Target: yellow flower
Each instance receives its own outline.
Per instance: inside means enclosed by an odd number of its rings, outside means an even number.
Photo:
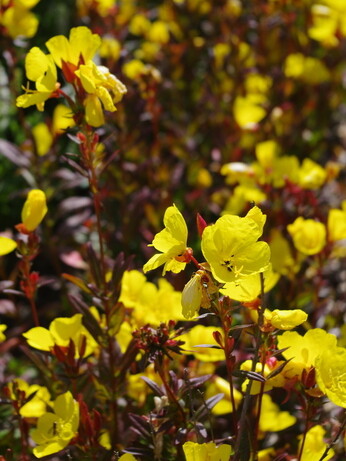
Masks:
[[[27,418],[37,418],[43,415],[46,411],[47,405],[51,405],[51,397],[49,392],[47,388],[34,384],[30,385],[25,381],[18,378],[9,383],[8,387],[10,391],[10,398],[13,400],[17,400],[14,388],[18,389],[20,391],[24,392],[25,396],[25,400],[29,400],[27,402],[20,406],[19,412],[22,417]],[[32,397],[29,399],[30,395]]]
[[[19,96],[16,101],[16,106],[26,108],[32,105],[36,105],[39,111],[44,111],[44,104],[46,100],[56,95],[57,90],[59,89],[60,85],[57,81],[57,72],[56,67],[51,56],[43,53],[38,47],[35,47],[30,50],[25,59],[25,66],[27,78],[35,83],[36,89],[24,88],[25,94]]]
[[[69,39],[62,35],[52,37],[45,43],[55,63],[58,67],[62,68],[64,63],[71,64],[75,67],[74,70],[80,66],[78,65],[88,63],[94,56],[101,44],[101,39],[99,35],[92,33],[90,29],[84,26],[72,28],[70,31]]]
[[[281,431],[291,426],[296,423],[296,418],[287,411],[281,411],[278,405],[274,403],[269,395],[264,394],[262,398],[262,404],[259,425],[261,431],[266,432],[270,431],[272,432]]]
[[[307,332],[303,337],[296,332],[292,332],[288,331],[278,336],[278,348],[281,349],[289,348],[282,353],[286,360],[291,360],[285,367],[284,372],[291,377],[298,375],[299,377],[304,369],[309,369],[315,365],[317,357],[322,354],[324,350],[335,350],[337,344],[337,340],[335,336],[326,332],[318,328],[307,330]]]
[[[46,203],[46,197],[43,191],[38,189],[34,189],[29,192],[26,202],[23,207],[21,215],[22,225],[26,231],[31,232],[35,230],[39,225],[43,219],[46,214],[48,210]]]
[[[168,271],[178,273],[184,269],[186,265],[186,257],[189,250],[187,247],[187,242],[188,230],[184,219],[177,207],[173,205],[174,206],[168,207],[164,215],[164,222],[165,228],[157,234],[155,236],[151,245],[157,250],[161,252],[161,254],[156,254],[144,265],[143,270],[145,273],[158,267],[164,264],[163,275]]]
[[[321,166],[315,162],[308,158],[306,158],[303,162],[299,171],[299,184],[302,188],[307,189],[319,189],[325,182],[327,178],[327,173],[325,169]]]
[[[212,442],[200,444],[192,442],[185,442],[183,446],[184,453],[187,461],[229,461],[230,456],[232,452],[232,449],[230,445],[223,444],[218,446]]]
[[[289,55],[286,59],[285,63],[284,70],[286,76],[302,80],[310,84],[319,84],[329,80],[330,78],[330,74],[327,68],[324,63],[320,60],[312,57],[306,56],[300,53],[295,53]]]
[[[208,399],[215,395],[223,392],[224,396],[211,410],[212,413],[216,415],[221,415],[233,412],[233,408],[231,400],[230,385],[228,381],[218,376],[216,376],[208,386],[205,395],[205,399]],[[242,393],[235,388],[233,390],[235,403],[236,409],[240,403],[242,399]]]
[[[108,111],[113,112],[116,110],[115,104],[121,100],[123,96],[127,91],[126,88],[121,81],[111,74],[107,68],[103,66],[97,66],[91,61],[84,65],[80,65],[78,70],[75,71],[75,75],[79,77],[83,87],[87,94],[84,102],[85,106],[85,117],[88,124],[97,127],[104,124],[104,118],[102,106]]]
[[[310,429],[307,433],[302,454],[301,461],[306,461],[319,460],[322,456],[327,446],[323,439],[325,432],[322,426],[316,425]],[[327,461],[331,459],[335,454],[333,449],[330,449],[327,456],[323,459]],[[302,436],[298,436],[301,440],[298,449],[298,453],[300,452],[300,448],[302,443]]]
[[[25,1],[23,0],[14,0],[2,15],[0,12],[0,24],[5,27],[8,35],[14,39],[20,36],[31,38],[35,35],[39,24],[37,17],[28,10],[34,7],[40,0]],[[7,6],[10,2],[2,0],[1,5]]]
[[[181,307],[181,291],[175,291],[169,282],[162,278],[158,282],[158,287],[153,283],[147,281],[145,276],[138,271],[134,270],[125,272],[122,280],[120,300],[126,307],[133,308],[131,317],[135,322],[136,326],[142,326],[148,323],[154,326],[158,326],[162,322],[167,322],[170,320],[182,320]],[[165,305],[165,309],[162,309],[162,305]]]
[[[331,209],[329,210],[327,227],[328,231],[328,240],[332,242],[336,242],[337,241],[346,239],[346,200],[343,204],[345,208],[341,210],[337,209]]]
[[[222,330],[219,328],[211,326],[196,325],[189,331],[178,338],[186,343],[183,346],[186,354],[192,354],[199,360],[203,362],[209,362],[220,361],[225,359],[224,351],[220,349],[220,347],[215,340],[213,336],[213,332],[218,332],[222,336]],[[197,347],[198,345],[210,345],[213,347]]]
[[[38,459],[58,452],[65,448],[76,435],[78,430],[79,422],[79,405],[73,398],[72,394],[69,391],[57,397],[53,404],[54,413],[48,411],[38,418],[37,428],[32,431],[31,436],[35,443],[38,444],[33,450],[34,454]]]
[[[333,403],[346,409],[346,376],[345,372],[346,362],[346,349],[341,347],[331,348],[330,347],[324,349],[316,359],[315,364],[317,374],[316,375],[317,383],[321,389]]]
[[[16,249],[17,245],[17,243],[12,239],[7,237],[1,236],[0,237],[0,256],[6,255]]]
[[[324,247],[326,243],[326,229],[323,223],[318,222],[311,219],[304,220],[302,217],[298,217],[293,223],[287,226],[287,229],[293,240],[294,246],[302,253],[306,255],[314,255],[320,252]]]
[[[225,215],[218,219],[215,224],[205,228],[202,237],[202,251],[211,268],[214,277],[220,282],[235,282],[245,277],[263,272],[269,267],[270,251],[268,244],[264,242],[256,242],[262,233],[263,222],[259,221],[259,216],[265,217],[256,206],[253,208],[255,212],[250,210],[247,216],[243,218],[231,215]]]
[[[55,345],[64,348],[68,348],[71,339],[74,343],[76,348],[75,357],[79,358],[79,347],[81,346],[84,336],[86,339],[86,350],[84,356],[88,356],[97,348],[97,344],[90,334],[82,324],[82,314],[76,314],[70,318],[57,318],[52,321],[48,329],[41,327],[34,327],[23,334],[30,346],[43,351],[51,351]]]

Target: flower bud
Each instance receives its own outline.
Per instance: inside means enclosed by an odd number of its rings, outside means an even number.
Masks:
[[[34,189],[29,192],[27,199],[23,207],[21,215],[22,221],[23,226],[26,231],[31,232],[35,230],[39,225],[48,211],[46,203],[46,197],[43,191],[38,189]]]

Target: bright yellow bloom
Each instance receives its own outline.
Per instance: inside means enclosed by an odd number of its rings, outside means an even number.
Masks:
[[[337,209],[331,209],[329,210],[327,227],[328,231],[328,240],[332,242],[337,242],[337,241],[346,239],[346,200],[343,204],[345,208],[341,210]]]
[[[224,351],[220,349],[220,347],[215,340],[213,336],[213,332],[218,332],[222,335],[222,330],[219,328],[211,326],[196,325],[189,331],[178,338],[186,343],[183,346],[186,354],[193,354],[195,357],[203,362],[209,362],[220,361],[225,359]],[[213,347],[197,347],[198,345],[210,345]]]
[[[287,226],[287,229],[293,240],[294,246],[302,253],[306,255],[314,255],[320,252],[324,247],[326,243],[326,229],[323,223],[318,222],[311,219],[306,220],[299,216],[293,223]]]
[[[68,348],[71,339],[74,343],[76,348],[75,357],[79,358],[79,347],[81,346],[84,336],[86,339],[86,350],[84,356],[88,356],[97,348],[97,344],[90,334],[82,324],[82,314],[76,314],[70,318],[57,318],[52,321],[48,329],[41,327],[34,327],[23,334],[30,346],[43,351],[51,351],[55,344],[63,348]]]
[[[25,0],[13,0],[10,5],[0,17],[0,24],[5,27],[8,35],[14,39],[20,36],[31,38],[35,35],[39,24],[37,17],[28,10],[32,9],[40,0],[23,1]],[[7,0],[2,0],[1,6],[8,6],[10,2]]]
[[[17,243],[12,239],[7,237],[1,236],[0,237],[0,256],[6,255],[16,249],[17,245]]]
[[[78,430],[79,422],[79,405],[73,398],[72,394],[69,391],[57,397],[53,404],[54,413],[48,411],[38,418],[37,428],[32,431],[31,436],[35,443],[38,444],[33,450],[34,454],[38,459],[58,452],[65,448],[76,435]]]
[[[216,375],[208,386],[205,395],[205,399],[208,399],[217,394],[222,393],[225,395],[211,410],[212,414],[219,415],[227,414],[233,412],[233,408],[231,400],[230,385],[228,381]],[[236,409],[240,403],[242,399],[242,393],[235,388],[233,389],[235,404]]]
[[[72,28],[70,31],[69,39],[62,35],[52,37],[45,43],[55,63],[58,67],[62,68],[64,62],[71,64],[75,67],[74,71],[79,65],[88,63],[94,56],[101,44],[101,39],[99,35],[92,33],[90,29],[84,26]]]
[[[38,47],[35,47],[30,50],[25,59],[25,66],[27,78],[35,83],[36,89],[24,88],[25,94],[19,96],[16,101],[16,106],[26,108],[32,105],[36,105],[39,111],[43,111],[45,101],[54,96],[60,85],[57,81],[57,72],[56,67],[51,56],[43,53]]]
[[[254,211],[250,211],[246,217],[242,218],[232,215],[225,215],[218,219],[215,224],[205,228],[202,237],[202,251],[211,268],[214,277],[220,282],[235,282],[245,277],[263,272],[269,268],[270,250],[268,244],[264,242],[256,242],[262,233],[263,221],[259,221],[259,216],[266,218],[257,207],[253,207]]]
[[[321,389],[333,403],[346,409],[346,349],[341,347],[337,347],[335,348],[325,348],[317,358],[315,364],[317,374],[316,375],[317,383]]]
[[[337,344],[337,340],[335,336],[326,332],[318,328],[307,330],[307,332],[303,337],[296,332],[287,331],[281,335],[278,336],[278,348],[281,349],[289,348],[282,353],[286,360],[291,360],[285,367],[284,372],[291,377],[298,375],[299,377],[304,369],[309,369],[315,365],[317,357],[321,355],[324,350],[335,350]]]
[[[30,232],[34,231],[39,225],[43,219],[46,214],[48,210],[46,203],[46,197],[43,191],[38,189],[34,189],[29,192],[26,202],[23,207],[21,215],[22,224],[25,229]]]
[[[187,461],[229,461],[230,456],[232,452],[232,449],[230,445],[223,444],[218,446],[212,442],[200,444],[192,442],[185,442],[183,446],[184,453]]]
[[[287,411],[281,411],[278,405],[274,403],[269,395],[264,394],[262,398],[262,404],[259,425],[261,431],[266,432],[270,431],[272,432],[281,431],[291,426],[296,423],[296,418]]]
[[[178,273],[184,269],[186,265],[185,259],[186,261],[185,255],[188,250],[187,243],[188,230],[184,219],[177,207],[173,205],[174,206],[168,207],[164,215],[164,222],[165,228],[157,234],[155,236],[151,245],[157,250],[161,252],[161,254],[156,254],[144,265],[143,270],[145,273],[158,267],[164,264],[163,275],[168,271]]]
[[[325,182],[327,178],[327,173],[325,169],[321,166],[315,162],[308,158],[305,158],[301,166],[299,173],[299,184],[302,188],[307,189],[319,189]]]
[[[30,385],[25,381],[18,378],[9,383],[8,387],[10,391],[10,397],[12,400],[16,400],[16,396],[14,392],[14,386],[20,391],[25,392],[25,399],[29,399],[25,404],[21,406],[19,412],[22,417],[27,418],[37,418],[43,415],[46,411],[47,405],[51,405],[51,397],[49,392],[47,388],[34,384]],[[28,398],[33,395],[34,397]]]
[[[120,457],[118,461],[137,461],[135,457],[131,454],[127,453],[125,454],[124,454]]]
[[[324,63],[320,60],[312,57],[306,56],[300,53],[291,54],[286,58],[284,70],[286,76],[298,79],[310,84],[319,84],[329,80],[330,78],[330,74],[327,68]]]
[[[154,326],[158,326],[162,322],[167,322],[170,320],[182,320],[181,307],[181,291],[175,291],[171,284],[166,280],[162,278],[158,280],[158,287],[153,283],[147,281],[145,276],[138,271],[134,270],[125,272],[122,281],[120,300],[126,307],[133,308],[131,317],[137,326],[142,326],[148,323]],[[164,304],[164,309],[161,308]]]
[[[78,70],[75,71],[75,75],[79,77],[83,87],[87,94],[84,103],[86,111],[85,112],[86,122],[92,126],[98,127],[104,123],[103,106],[105,110],[112,112],[116,110],[115,104],[121,100],[123,96],[127,91],[125,85],[112,74],[109,71],[105,66],[96,66],[91,60],[85,65],[80,65]]]
[[[306,461],[319,460],[322,456],[327,446],[323,439],[325,432],[322,426],[316,425],[310,429],[307,433],[304,445],[303,453],[300,461]],[[334,450],[330,449],[327,456],[323,459],[327,461],[331,459],[335,454]],[[298,453],[299,453],[302,441],[302,436],[298,436],[301,440],[298,449]]]

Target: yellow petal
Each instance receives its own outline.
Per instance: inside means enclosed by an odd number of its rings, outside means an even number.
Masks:
[[[31,329],[22,335],[26,338],[29,345],[34,348],[45,351],[50,351],[54,345],[54,341],[52,336],[50,332],[46,328],[40,327],[36,327]]]
[[[43,219],[46,214],[48,210],[46,203],[46,197],[43,191],[38,189],[34,189],[29,192],[26,202],[23,207],[21,216],[23,224],[28,231],[32,231],[36,229]]]
[[[17,243],[15,241],[11,239],[6,237],[0,236],[0,256],[5,255],[13,251],[17,247]]]
[[[42,77],[47,70],[48,69],[49,61],[46,54],[44,54],[38,47],[34,47],[30,49],[30,50],[25,59],[25,68],[27,77],[29,80],[36,81],[41,77]]]

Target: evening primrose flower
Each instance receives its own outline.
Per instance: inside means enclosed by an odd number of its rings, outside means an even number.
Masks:
[[[108,68],[101,66],[96,66],[91,60],[87,64],[79,66],[79,70],[75,71],[75,75],[80,78],[83,88],[88,93],[84,101],[85,109],[85,117],[88,124],[95,127],[100,126],[105,123],[102,105],[105,110],[112,112],[116,111],[115,104],[120,101],[127,90],[124,84],[109,72]]]
[[[199,360],[203,362],[209,362],[220,361],[225,359],[224,351],[220,347],[214,338],[213,333],[216,332],[222,336],[222,330],[219,328],[211,326],[196,325],[189,331],[178,338],[180,340],[185,342],[184,347],[186,354],[193,354]],[[209,345],[212,347],[203,347],[203,345]]]
[[[324,247],[326,243],[326,229],[323,223],[318,222],[311,219],[306,220],[302,217],[298,217],[293,223],[287,226],[287,229],[293,240],[294,246],[302,253],[306,255],[314,255],[320,252]]]
[[[319,387],[327,396],[332,402],[346,409],[346,376],[345,372],[346,362],[346,349],[342,347],[337,347],[335,348],[325,348],[316,359],[315,363],[316,371],[316,380]]]
[[[163,275],[168,271],[178,273],[184,269],[188,261],[192,251],[191,249],[187,247],[187,240],[188,232],[185,220],[177,207],[173,205],[174,206],[168,207],[164,215],[164,222],[165,228],[157,234],[155,236],[153,242],[148,246],[152,246],[162,253],[154,255],[143,267],[144,274],[145,273],[156,268],[164,264]]]
[[[186,459],[186,461],[229,461],[230,456],[232,452],[232,449],[230,445],[224,444],[217,446],[212,442],[200,444],[188,441],[184,443],[183,448]]]
[[[48,329],[41,327],[34,327],[22,335],[27,339],[28,344],[32,347],[44,351],[51,351],[54,347],[56,345],[62,348],[68,348],[71,339],[74,343],[76,348],[75,357],[79,358],[79,347],[81,346],[84,336],[86,339],[86,349],[83,357],[85,357],[91,354],[97,347],[97,343],[82,324],[82,314],[76,314],[70,318],[57,318],[52,321]]]
[[[216,405],[212,407],[211,412],[216,415],[221,415],[234,412],[232,404],[230,390],[230,385],[228,381],[218,376],[215,376],[212,381],[207,387],[205,395],[205,399],[208,399],[220,393],[224,393],[224,397]],[[242,393],[235,388],[233,388],[233,392],[235,403],[236,410],[237,409],[242,399]]]
[[[37,423],[37,428],[32,431],[31,436],[34,441],[37,445],[32,451],[37,458],[41,458],[58,452],[65,448],[76,435],[78,430],[79,422],[79,405],[73,398],[72,394],[69,391],[57,397],[53,404],[53,408],[54,412],[47,412],[40,416]]]
[[[259,423],[259,427],[262,432],[273,431],[271,432],[281,431],[291,426],[296,423],[296,418],[287,411],[281,411],[278,405],[273,402],[271,398],[267,393],[262,396],[262,404],[260,418]]]
[[[57,81],[57,71],[52,56],[44,54],[38,47],[33,47],[26,56],[25,63],[26,74],[27,78],[35,83],[35,90],[33,90],[28,87],[24,87],[25,94],[19,96],[16,100],[17,107],[26,108],[34,104],[40,112],[44,110],[44,105],[46,100],[57,95],[60,85]]]
[[[48,210],[46,203],[46,198],[45,194],[42,190],[36,189],[32,189],[29,193],[23,207],[21,215],[22,223],[18,226],[23,227],[24,231],[30,232],[34,231],[39,225],[43,219],[46,214]]]
[[[85,26],[81,26],[70,29],[69,38],[62,35],[55,36],[49,39],[46,43],[46,45],[55,63],[59,68],[63,68],[64,65],[69,64],[73,71],[77,69],[79,65],[88,63],[94,56],[101,44],[101,39],[99,35],[93,34],[91,30]]]
[[[324,428],[320,425],[316,425],[309,429],[306,435],[303,451],[302,455],[300,459],[303,461],[319,460],[323,455],[328,444],[324,442],[323,438],[325,434]],[[331,459],[335,454],[334,450],[330,449],[327,455],[323,459],[327,461]],[[299,454],[303,438],[301,434],[300,439],[300,443],[298,449]]]
[[[202,251],[211,268],[214,277],[220,282],[234,282],[251,275],[260,273],[268,269],[270,257],[270,250],[267,242],[256,242],[262,233],[265,216],[260,211],[258,207],[254,207],[244,218],[232,215],[225,215],[218,219],[215,224],[205,228],[202,237]]]
[[[18,378],[7,384],[10,392],[10,398],[15,401],[17,400],[15,389],[20,391],[25,394],[25,399],[29,401],[20,406],[19,413],[24,418],[37,418],[43,415],[46,411],[47,405],[51,405],[51,397],[49,392],[47,388],[36,384],[30,385],[25,381]]]
[[[331,209],[329,210],[327,226],[328,232],[328,241],[335,242],[346,239],[346,200],[343,203],[343,209]]]
[[[308,330],[303,337],[296,332],[287,331],[281,335],[278,336],[278,349],[286,349],[282,354],[286,360],[291,360],[286,366],[284,372],[289,377],[298,376],[300,377],[303,370],[305,369],[309,369],[316,364],[317,357],[321,355],[324,350],[331,350],[335,351],[337,343],[336,337],[319,328]]]
[[[5,32],[14,39],[21,36],[30,38],[35,35],[39,24],[38,18],[30,11],[40,0],[2,0],[0,6],[5,8],[4,12],[0,12],[0,24],[5,27]]]
[[[158,286],[148,281],[145,276],[139,271],[134,270],[125,272],[122,280],[120,300],[126,307],[133,309],[131,317],[137,326],[143,326],[148,323],[154,326],[158,326],[162,322],[167,322],[170,320],[182,320],[181,307],[181,292],[174,290],[173,286],[166,280],[161,277],[158,281]],[[164,303],[166,309],[161,309]]]

